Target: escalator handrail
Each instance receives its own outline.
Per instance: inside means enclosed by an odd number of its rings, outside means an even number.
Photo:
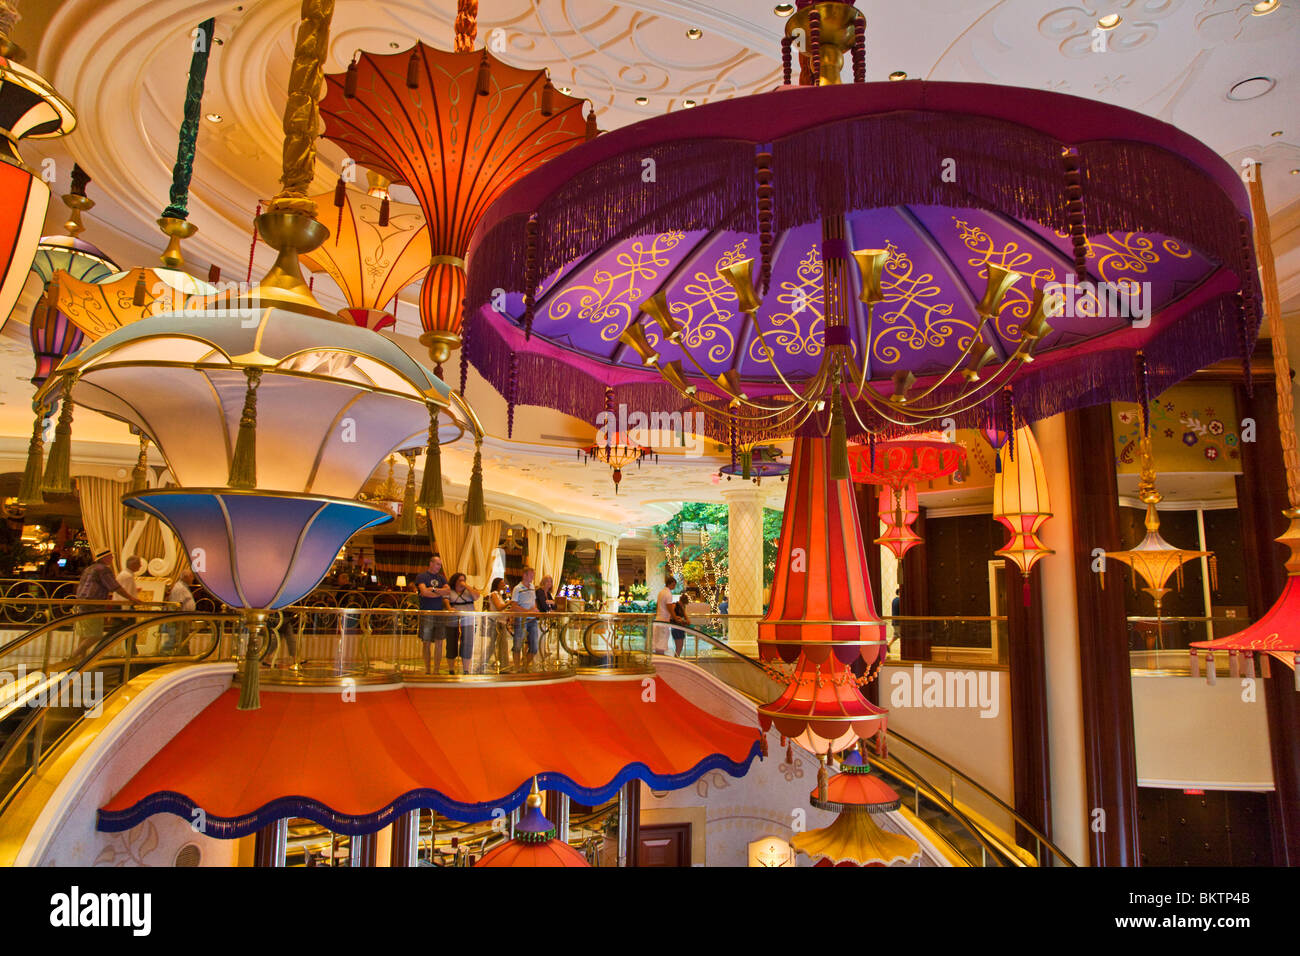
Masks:
[[[1022,827],[1037,839],[1039,843],[1066,866],[1077,866],[1067,855],[1031,823],[1023,818],[1015,809],[985,787],[935,754],[896,731],[887,729],[887,737],[895,739],[925,756],[978,791],[1011,817],[1014,823]],[[688,626],[679,627],[718,649],[723,650],[767,674],[759,662],[712,636]],[[932,786],[922,777],[897,758],[889,758],[895,761],[927,786]]]
[[[232,614],[211,614],[203,612],[173,612],[165,614],[152,615],[148,621],[137,621],[105,635],[75,664],[58,675],[60,681],[70,675],[83,673],[115,646],[132,637],[134,633],[155,627],[159,624],[194,619],[203,622],[239,622],[239,616]],[[47,702],[32,711],[5,741],[0,750],[0,770],[7,765],[13,754],[39,724],[51,705]],[[82,714],[54,740],[45,743],[36,759],[38,763],[62,741],[85,718]],[[7,808],[11,800],[22,788],[30,777],[33,768],[28,767],[21,780],[6,793],[0,793],[0,815]],[[218,629],[216,638],[204,653],[187,658],[177,658],[174,663],[198,663],[210,657],[221,644],[222,636]],[[14,646],[21,646],[22,638],[0,649],[0,653]],[[110,698],[128,684],[124,683],[113,689]],[[90,612],[84,617],[91,617],[105,612]],[[111,616],[122,617],[121,612]]]

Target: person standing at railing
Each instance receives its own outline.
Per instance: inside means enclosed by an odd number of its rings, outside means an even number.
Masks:
[[[450,594],[447,580],[443,572],[440,554],[433,554],[430,559],[427,570],[418,575],[415,581],[421,612],[446,610],[446,599]],[[444,624],[437,615],[421,614],[419,630],[426,675],[440,672],[445,634]],[[435,644],[432,670],[430,660],[430,643]]]
[[[690,627],[691,621],[687,612],[688,594],[684,591],[678,600],[670,607],[671,623]],[[683,654],[686,636],[684,631],[677,627],[671,628],[671,633],[675,646],[676,652],[675,656],[680,658]]]
[[[105,549],[95,553],[93,562],[84,569],[79,579],[75,597],[83,600],[100,602],[105,601],[112,595],[117,595],[126,601],[132,602],[136,599],[122,587],[111,568],[111,551]],[[76,621],[75,632],[79,642],[69,658],[70,662],[78,659],[104,636],[104,619],[101,615]],[[92,612],[103,609],[92,605],[79,605],[74,607],[74,613]]]
[[[457,619],[457,623],[447,629],[447,653],[449,664],[449,674],[465,674],[473,653],[475,620],[472,614],[464,614]],[[451,610],[472,611],[479,594],[467,585],[465,573],[456,572],[450,579],[448,603]]]
[[[501,620],[494,618],[487,623],[487,637],[490,642],[485,662],[485,666],[495,660],[499,662],[498,669],[503,666],[507,653],[508,637],[505,624]],[[503,577],[493,578],[489,591],[484,600],[483,610],[498,613],[512,609],[513,605],[510,599],[510,592]]]
[[[657,595],[655,622],[653,626],[653,653],[667,655],[669,636],[669,625],[673,619],[673,589],[676,585],[676,579],[671,575],[667,575],[664,580],[664,586]]]
[[[196,602],[189,586],[194,580],[193,572],[188,568],[184,568],[167,593],[167,601],[178,605],[181,612],[192,613],[196,608]],[[160,626],[163,637],[160,648],[160,654],[172,654],[177,652],[178,646],[183,647],[185,643],[184,637],[177,643],[177,634],[184,634],[188,625],[174,622]]]
[[[540,633],[538,620],[534,617],[522,617],[515,620],[513,638],[513,658],[514,666],[517,671],[529,668],[538,651]],[[525,567],[519,584],[512,590],[512,601],[518,610],[534,610],[537,606],[537,595],[534,583],[534,568]],[[521,665],[521,652],[525,632],[527,632],[528,650]]]

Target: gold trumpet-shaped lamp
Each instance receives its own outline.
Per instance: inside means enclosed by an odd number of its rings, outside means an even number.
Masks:
[[[789,380],[763,336],[776,332],[758,318],[763,299],[754,285],[754,259],[741,259],[718,269],[717,275],[736,295],[735,309],[749,317],[756,339],[752,353],[768,363],[777,382],[759,395],[742,381],[735,367],[719,374],[708,371],[688,346],[684,330],[663,290],[645,299],[638,305],[663,341],[673,344],[718,393],[705,394],[686,380],[680,359],[665,363],[644,324],[633,321],[619,339],[636,353],[645,367],[658,367],[665,381],[711,416],[742,428],[793,431],[815,413],[830,409],[829,435],[838,443],[846,432],[848,414],[856,417],[863,431],[869,430],[858,411],[864,407],[888,422],[913,428],[973,408],[1006,384],[1022,364],[1032,361],[1032,350],[1052,331],[1047,319],[1059,311],[1059,298],[1036,290],[1029,318],[1018,328],[1022,338],[1014,352],[998,364],[999,352],[985,337],[985,329],[997,316],[1009,291],[1023,276],[1018,272],[988,262],[985,291],[974,309],[974,332],[956,360],[919,390],[914,372],[903,370],[892,375],[892,392],[884,394],[870,384],[864,349],[854,343],[849,312],[852,295],[850,257],[856,265],[860,284],[856,298],[867,306],[867,342],[874,341],[874,308],[888,298],[882,277],[894,251],[871,248],[849,251],[842,221],[826,220],[823,224],[823,287],[825,307],[821,361],[817,370],[797,383]]]

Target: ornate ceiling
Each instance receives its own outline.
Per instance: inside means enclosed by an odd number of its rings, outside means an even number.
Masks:
[[[86,236],[126,265],[151,264],[164,243],[154,222],[165,203],[190,53],[190,30],[205,18],[216,16],[219,45],[213,53],[203,111],[223,117],[201,125],[190,218],[201,230],[185,247],[197,274],[218,263],[225,278],[243,278],[248,268],[253,208],[277,190],[281,112],[298,0],[39,0],[24,0],[16,37],[36,67],[75,105],[81,124],[69,138],[23,152],[31,165],[52,157],[63,192],[73,159],[90,172],[96,208],[88,215]],[[1235,164],[1247,157],[1263,160],[1284,300],[1293,308],[1300,300],[1300,173],[1300,103],[1296,49],[1300,47],[1300,3],[1288,1],[1267,17],[1252,17],[1244,0],[1099,0],[1055,7],[1035,0],[862,0],[868,23],[868,79],[880,80],[896,69],[925,79],[1000,83],[1063,91],[1144,111],[1196,135]],[[613,4],[599,0],[482,0],[478,35],[500,58],[520,67],[549,67],[555,84],[591,100],[605,130],[668,111],[770,88],[779,82],[779,39],[784,24],[768,3],[754,0],[653,0]],[[407,48],[417,39],[450,48],[455,0],[337,0],[329,69],[342,70],[356,49],[388,52]],[[26,436],[26,349],[7,347],[26,340],[25,322],[37,289],[32,283],[5,331],[0,361],[0,432]],[[567,455],[588,426],[540,411],[517,419],[515,436],[554,446],[553,451],[520,447],[521,469]],[[651,493],[653,465],[624,483],[624,494],[643,483],[648,494],[717,496],[710,478],[717,461],[673,468],[666,487]],[[487,409],[488,430],[504,437],[504,405],[481,381],[471,384],[471,401]],[[413,285],[398,307],[398,336],[416,355],[419,326]],[[342,154],[322,141],[318,191],[330,191]],[[1095,21],[1111,12],[1122,16],[1102,52],[1093,52]],[[571,488],[559,467],[546,487],[556,499],[596,490],[584,482]],[[343,304],[323,275],[316,282],[317,293],[331,308]],[[125,429],[106,423],[96,439],[131,443]],[[253,273],[265,272],[273,257],[259,244]],[[46,228],[57,232],[64,212],[56,201]]]

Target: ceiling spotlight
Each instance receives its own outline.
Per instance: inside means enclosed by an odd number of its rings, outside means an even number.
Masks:
[[[643,106],[647,105],[649,101],[648,97],[643,96],[639,96],[635,98],[635,103],[639,106]]]
[[[890,73],[888,79],[891,81],[900,81],[907,78],[907,73],[904,71],[898,70]]]
[[[399,43],[395,41],[390,41],[389,45],[391,49],[399,49]]]
[[[211,112],[204,115],[209,122],[216,123],[220,123],[223,121],[223,117],[220,113]]]
[[[686,33],[687,38],[693,40],[697,40],[701,38],[703,34],[702,30],[698,28],[692,27],[687,30]]]
[[[697,102],[693,99],[687,99],[683,101],[683,108],[692,108],[696,106]]]
[[[557,88],[559,93],[566,95],[571,94],[571,88],[566,86],[562,86]]]
[[[1300,168],[1294,168],[1289,171],[1291,175],[1300,175]]]
[[[1096,25],[1103,30],[1111,30],[1118,26],[1122,21],[1122,17],[1118,14],[1112,13],[1099,18]]]
[[[1259,0],[1259,2],[1254,3],[1252,7],[1252,15],[1257,16],[1262,16],[1274,12],[1280,5],[1279,0]]]
[[[1277,81],[1273,78],[1264,76],[1255,76],[1241,81],[1233,85],[1226,94],[1228,100],[1240,102],[1250,100],[1265,95],[1274,89]]]
[[[779,17],[788,17],[794,13],[795,9],[794,5],[789,3],[782,3],[776,5],[774,8],[774,13]]]
[[[1277,130],[1269,134],[1273,137],[1282,137],[1284,130]]]

